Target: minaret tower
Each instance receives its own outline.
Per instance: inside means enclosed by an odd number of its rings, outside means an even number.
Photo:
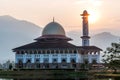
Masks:
[[[89,46],[89,39],[90,39],[89,35],[88,22],[88,17],[89,15],[87,11],[85,10],[84,9],[83,14],[81,14],[83,21],[82,20],[83,32],[83,36],[81,37],[82,39],[82,46]]]

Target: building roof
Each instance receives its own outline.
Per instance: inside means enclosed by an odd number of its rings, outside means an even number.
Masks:
[[[84,10],[83,13],[83,14],[80,15],[82,16],[89,16],[88,12],[86,11],[88,10]]]
[[[53,21],[53,22],[48,23],[43,30],[42,35],[64,35],[65,37],[65,32],[62,26],[58,23]]]
[[[90,51],[94,50],[98,51],[102,51],[103,50],[95,46],[78,46],[78,47],[83,49],[84,50]]]
[[[76,48],[78,47],[70,43],[62,41],[61,42],[57,41],[59,42],[35,42],[22,46],[18,47],[13,49],[13,51],[19,50],[23,49],[21,50],[25,49],[23,50],[28,49],[44,49],[57,48]]]
[[[35,40],[39,41],[44,40],[61,40],[68,41],[73,40],[71,38],[67,37],[64,35],[45,35],[41,36],[35,39]]]
[[[79,49],[89,51],[100,51],[103,50],[95,46],[76,46],[72,44],[67,42],[68,41],[63,41],[59,42],[61,41],[57,41],[51,42],[53,41],[49,42],[51,41],[45,42],[47,41],[43,42],[37,41],[39,42],[34,42],[29,44],[18,47],[13,49],[13,51],[21,50],[25,50],[36,49],[67,49],[65,48],[70,49],[68,48],[73,49]]]

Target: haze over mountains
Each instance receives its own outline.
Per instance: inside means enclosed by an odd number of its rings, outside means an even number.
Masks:
[[[7,16],[0,16],[0,61],[2,60],[13,59],[14,61],[14,53],[12,51],[13,48],[26,44],[32,42],[34,38],[38,37],[40,35],[41,29],[40,27],[32,23],[26,21],[20,20],[18,20],[10,16],[6,15]]]
[[[105,50],[107,46],[108,47],[111,46],[112,41],[113,42],[119,42],[120,36],[116,36],[114,35],[109,32],[100,32],[102,33],[94,34],[93,36],[89,36],[91,37],[90,40],[90,45],[94,45],[101,48],[101,49]],[[80,37],[81,36],[82,36],[81,32],[73,31],[69,32],[66,34],[74,40],[70,43],[72,43],[78,45],[82,45],[82,41]]]
[[[33,38],[34,39],[40,36],[41,34],[42,28],[41,28],[38,26],[30,22],[25,21],[16,19],[10,16],[6,15],[7,16],[0,16],[0,61],[6,60],[11,59],[9,60],[14,60],[14,52],[12,52],[12,49],[19,46],[27,44],[33,42]],[[109,32],[102,32],[98,34],[94,34],[96,35],[92,36],[90,42],[91,40],[91,45],[95,45],[103,49],[103,51],[106,47],[110,46],[111,42],[118,42],[120,37],[120,36],[116,36],[112,34]],[[75,44],[80,46],[81,45],[81,41],[80,36],[81,36],[81,32],[73,31],[69,31],[71,32],[67,32],[67,36],[72,38],[74,40],[71,43]]]

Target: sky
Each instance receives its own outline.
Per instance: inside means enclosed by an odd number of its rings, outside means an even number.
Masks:
[[[36,24],[40,26],[40,27],[44,27],[46,25],[50,22],[51,22],[54,16],[55,20],[55,21],[60,23],[65,29],[65,31],[79,31],[82,27],[82,19],[80,15],[85,10],[87,10],[90,15],[89,20],[89,27],[91,31],[91,33],[97,33],[107,31],[119,36],[120,34],[120,5],[119,7],[120,0],[0,0],[0,16],[7,15],[9,15],[21,20],[26,20]]]

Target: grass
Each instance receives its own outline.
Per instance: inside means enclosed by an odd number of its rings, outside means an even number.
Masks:
[[[65,79],[66,78],[67,79],[76,77],[85,78],[87,77],[87,72],[76,72],[73,70],[31,70],[27,71],[28,70],[24,71],[0,71],[0,77],[5,78],[25,78],[23,79],[28,78],[34,78],[49,79],[54,79],[52,78],[63,79],[61,78]]]
[[[95,74],[95,76],[101,76],[112,77],[120,77],[120,74]]]
[[[100,79],[103,80],[106,78],[111,78],[113,80],[120,80],[120,74],[119,73],[115,74],[111,73],[96,73],[95,75],[94,73],[94,78],[100,78],[98,80]]]
[[[90,79],[95,78],[101,78],[100,80],[104,80],[105,77],[106,78],[111,78],[109,77],[113,78],[117,78],[116,80],[118,79],[119,80],[118,78],[120,78],[120,73],[115,74],[106,72],[94,72],[90,71],[92,72],[88,71],[90,72],[86,71],[81,71],[67,70],[22,70],[20,71],[0,71],[0,77],[3,78],[12,78],[25,79],[29,78],[34,79],[32,78],[37,79],[35,78],[44,79],[74,79],[75,77],[80,78],[92,78]],[[99,80],[100,79],[97,79],[95,80]],[[106,80],[108,79],[105,79]]]

